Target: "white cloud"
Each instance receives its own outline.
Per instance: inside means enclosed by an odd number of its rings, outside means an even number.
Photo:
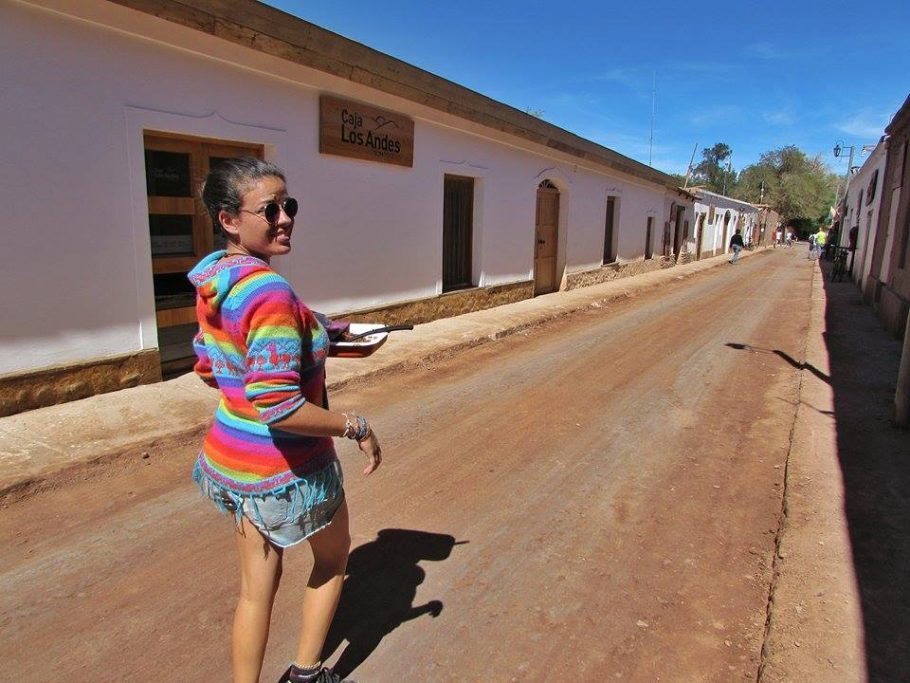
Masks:
[[[740,119],[742,116],[742,108],[737,105],[718,105],[706,104],[701,106],[697,113],[693,114],[690,118],[691,123],[695,125],[711,125]]]
[[[586,138],[646,165],[650,156],[652,161],[651,167],[667,173],[685,173],[688,167],[688,159],[681,159],[676,155],[676,151],[673,147],[656,143],[651,147],[648,137],[649,133],[636,134],[629,132],[610,130],[588,130],[578,132],[581,136]]]
[[[777,126],[789,126],[795,124],[797,119],[795,114],[793,108],[789,106],[785,106],[771,111],[766,111],[762,112],[763,119],[769,124]]]
[[[780,51],[772,44],[767,42],[758,42],[746,46],[744,49],[746,55],[760,59],[767,60],[778,59],[781,55]]]
[[[642,78],[643,70],[636,68],[613,68],[606,72],[594,76],[592,80],[615,82],[627,85],[631,85],[636,83]]]
[[[841,132],[855,137],[876,139],[884,134],[884,129],[889,122],[892,113],[875,112],[865,109],[856,113],[847,119],[835,124],[834,127]]]

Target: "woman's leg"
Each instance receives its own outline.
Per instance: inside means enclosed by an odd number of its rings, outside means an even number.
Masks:
[[[351,543],[349,529],[348,509],[345,500],[336,512],[330,525],[308,539],[314,556],[314,565],[304,594],[301,630],[296,662],[299,666],[308,666],[320,661],[325,640],[340,598]]]
[[[232,646],[234,683],[258,683],[269,632],[271,610],[281,574],[282,560],[282,550],[269,544],[259,531],[243,516],[241,528],[235,533],[240,556],[241,574],[240,594],[234,617]]]

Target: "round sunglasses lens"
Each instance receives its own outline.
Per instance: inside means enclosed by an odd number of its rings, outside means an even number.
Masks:
[[[273,224],[278,220],[280,209],[279,205],[275,202],[269,202],[264,208],[264,216],[268,223]]]
[[[298,211],[298,203],[296,199],[292,198],[287,198],[284,203],[284,210],[287,215],[292,218],[295,217]]]

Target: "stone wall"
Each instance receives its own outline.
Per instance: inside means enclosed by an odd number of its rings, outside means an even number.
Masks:
[[[480,288],[472,288],[446,293],[436,297],[417,300],[389,306],[334,315],[333,318],[342,319],[354,322],[379,322],[390,325],[407,323],[420,324],[515,302],[533,297],[533,281],[528,281],[506,285]]]
[[[70,364],[19,374],[0,375],[0,417],[38,408],[149,383],[160,381],[161,377],[158,349],[150,349],[131,354],[75,364]]]
[[[608,264],[597,269],[574,273],[567,276],[566,283],[567,290],[599,284],[608,281],[637,275],[648,272],[670,267],[675,263],[667,257],[656,257],[648,260],[640,260],[618,264]]]

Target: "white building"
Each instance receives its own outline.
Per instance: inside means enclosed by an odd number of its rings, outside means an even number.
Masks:
[[[881,192],[887,155],[887,146],[883,138],[875,147],[862,166],[849,180],[843,203],[845,214],[838,240],[839,246],[850,247],[850,232],[856,227],[856,249],[851,258],[852,278],[864,291],[867,287],[872,267],[872,255],[879,219],[879,208],[881,204]]]
[[[694,204],[695,228],[689,242],[689,251],[697,258],[708,257],[728,252],[730,239],[738,228],[746,245],[767,242],[767,235],[762,239],[760,220],[760,209],[754,205],[700,188],[689,188],[697,197]]]
[[[194,193],[210,164],[221,157],[252,153],[284,167],[290,191],[301,204],[293,253],[275,264],[311,307],[331,315],[370,312],[372,319],[421,321],[512,301],[598,279],[627,264],[672,251],[668,231],[693,219],[691,196],[679,190],[670,176],[448,81],[251,0],[223,3],[196,1],[25,0],[0,2],[0,122],[6,154],[0,191],[4,302],[0,361],[0,414],[157,379],[162,370],[183,368],[195,322],[186,271],[219,241]]]

